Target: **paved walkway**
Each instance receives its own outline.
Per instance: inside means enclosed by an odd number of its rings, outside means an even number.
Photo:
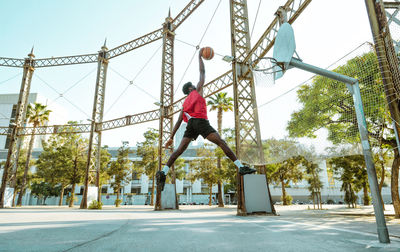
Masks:
[[[347,209],[343,206],[324,206],[325,210],[307,210],[308,206],[300,205],[298,206],[275,206],[280,216],[252,216],[244,217],[236,216],[236,208],[232,206],[223,209],[205,206],[181,206],[181,210],[154,212],[152,207],[144,206],[106,207],[102,210],[89,210],[69,209],[65,207],[24,207],[16,209],[0,209],[0,251],[297,251],[400,251],[400,220],[387,216],[387,224],[392,241],[390,245],[380,244],[377,240],[375,218],[367,214],[371,212],[372,207],[364,207],[357,209]]]

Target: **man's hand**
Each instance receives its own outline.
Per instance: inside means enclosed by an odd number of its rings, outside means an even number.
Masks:
[[[204,48],[201,48],[199,51],[199,57],[201,60],[202,56],[202,53]]]
[[[167,148],[171,145],[173,144],[173,140],[171,137],[165,144],[165,148]]]

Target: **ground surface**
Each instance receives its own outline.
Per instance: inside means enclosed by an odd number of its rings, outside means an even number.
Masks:
[[[233,206],[222,208],[203,206],[181,206],[180,210],[156,212],[149,206],[134,206],[117,208],[106,207],[102,210],[80,210],[76,208],[71,209],[64,207],[24,207],[16,209],[0,209],[0,251],[297,251],[400,251],[400,220],[387,216],[387,224],[392,241],[390,245],[380,244],[377,240],[375,220],[372,207],[364,207],[357,209],[348,209],[343,206],[324,206],[325,210],[307,210],[308,206],[299,205],[297,206],[275,206],[280,216],[252,216],[244,217],[236,216],[236,208]],[[389,205],[387,215],[393,213]]]

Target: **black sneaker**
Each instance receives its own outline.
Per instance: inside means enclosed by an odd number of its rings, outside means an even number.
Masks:
[[[239,174],[242,175],[251,174],[256,172],[256,169],[251,168],[247,166],[243,166],[239,168]]]
[[[162,171],[157,171],[156,176],[156,181],[157,189],[160,189],[160,191],[163,191],[164,189],[166,178],[166,176],[164,172]]]

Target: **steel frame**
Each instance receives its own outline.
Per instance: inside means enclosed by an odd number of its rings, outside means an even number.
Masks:
[[[248,19],[247,0],[230,0],[231,31],[231,48],[234,59],[232,63],[233,78],[235,126],[236,152],[238,159],[249,164],[265,164],[260,131],[257,107],[255,90],[253,74],[250,70],[246,75],[242,75],[241,69],[243,65],[249,65],[250,63],[246,58],[251,49],[250,42],[250,35]],[[246,215],[247,213],[244,201],[242,186],[241,176],[237,173],[238,181],[238,203],[237,207],[238,215]],[[271,207],[272,209],[272,202],[270,202]],[[249,149],[256,149],[254,151]]]
[[[19,156],[19,152],[21,145],[21,138],[17,134],[17,129],[23,126],[25,120],[30,89],[32,77],[34,70],[34,56],[33,49],[25,60],[23,69],[24,69],[18,101],[14,124],[15,122],[15,126],[11,128],[10,140],[7,158],[3,173],[2,182],[0,190],[0,208],[4,208],[4,197],[5,189],[7,184],[8,176],[8,172],[12,166],[14,175],[12,179],[12,184],[15,191],[16,178],[17,166]]]
[[[162,63],[161,76],[160,109],[159,130],[158,153],[158,170],[161,170],[162,166],[165,161],[163,157],[163,153],[168,150],[171,154],[173,150],[173,144],[167,148],[165,148],[165,144],[171,136],[173,128],[173,114],[170,112],[172,109],[174,93],[174,45],[175,34],[173,31],[173,20],[170,16],[170,12],[163,25],[163,46]],[[157,187],[155,210],[162,210],[161,199],[161,192]],[[175,186],[175,176],[174,167],[171,167],[172,182]],[[175,209],[179,209],[178,201],[176,201]]]
[[[93,160],[93,154],[94,146],[101,147],[101,132],[103,131],[156,120],[160,120],[160,144],[167,140],[172,130],[173,116],[181,110],[184,98],[173,102],[173,44],[174,32],[199,6],[205,0],[192,0],[185,7],[173,20],[169,18],[162,28],[154,31],[110,50],[102,51],[97,54],[90,54],[71,56],[46,58],[34,60],[31,56],[27,59],[21,59],[0,57],[0,66],[24,68],[24,75],[23,79],[24,91],[21,86],[20,96],[26,94],[26,89],[30,84],[33,71],[35,67],[46,67],[90,63],[98,62],[99,66],[97,75],[95,99],[91,124],[41,126],[36,128],[35,135],[71,133],[90,133],[90,150],[88,154],[89,173],[96,164]],[[102,117],[104,102],[104,92],[108,60],[153,42],[163,37],[164,46],[163,55],[163,71],[161,95],[160,101],[163,103],[159,110],[153,110],[102,122]],[[272,48],[278,27],[277,17],[271,24],[257,42],[254,47],[250,49],[249,39],[246,0],[231,0],[231,4],[237,9],[232,10],[234,14],[232,21],[233,34],[236,40],[232,42],[232,53],[235,57],[233,69],[221,75],[204,86],[204,94],[205,98],[233,85],[235,93],[235,123],[237,127],[239,156],[247,161],[252,161],[251,157],[241,157],[240,151],[246,146],[248,138],[256,146],[260,146],[261,141],[255,97],[253,77],[248,64],[256,65],[258,59],[262,57]],[[285,6],[288,10],[289,23],[293,23],[300,14],[312,0],[288,0]],[[18,138],[32,133],[33,127],[25,127],[21,124],[17,124],[16,127],[0,127],[0,135],[12,135],[13,146]],[[20,112],[21,108],[26,109],[27,101],[19,99],[19,117],[26,115]],[[257,148],[254,157],[258,157],[262,165],[264,158],[262,152]],[[15,152],[9,151],[13,153],[14,159],[10,153],[7,162],[8,167],[15,158]],[[165,24],[169,24],[166,33]],[[162,144],[159,151],[163,151]],[[96,156],[97,163],[100,156]],[[4,193],[3,187],[0,193]],[[4,196],[0,194],[2,201]],[[249,129],[248,125],[254,126]]]
[[[98,69],[97,73],[95,93],[93,109],[91,123],[89,140],[88,153],[87,164],[85,176],[85,186],[81,203],[80,208],[86,209],[88,204],[87,199],[88,189],[90,181],[90,172],[95,171],[96,173],[96,185],[98,189],[98,194],[97,201],[101,203],[101,189],[99,186],[100,175],[101,147],[101,137],[102,133],[101,128],[96,127],[96,123],[102,123],[104,110],[105,93],[106,83],[106,79],[108,64],[107,54],[108,54],[106,45],[104,45],[99,53],[98,58]]]

